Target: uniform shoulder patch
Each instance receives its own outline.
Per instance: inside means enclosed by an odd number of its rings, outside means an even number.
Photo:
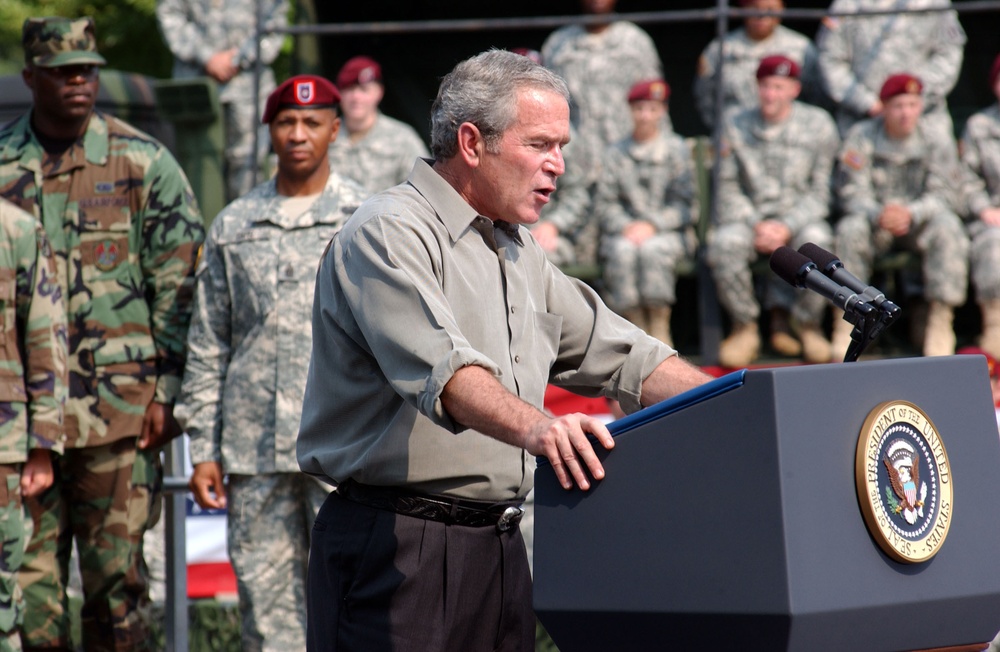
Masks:
[[[842,157],[843,164],[851,169],[858,170],[862,169],[866,164],[866,159],[862,153],[854,149],[850,149],[845,151]]]

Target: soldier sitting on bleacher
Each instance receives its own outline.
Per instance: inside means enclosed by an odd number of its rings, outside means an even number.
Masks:
[[[956,192],[962,180],[955,139],[923,118],[922,81],[909,74],[890,75],[881,88],[880,100],[884,107],[881,116],[856,124],[848,133],[840,156],[836,192],[843,215],[836,225],[837,253],[847,269],[867,283],[876,258],[895,250],[915,251],[922,257],[923,297],[928,302],[926,319],[916,320],[916,342],[926,356],[954,354],[956,343],[953,321],[954,308],[965,303],[969,268],[969,243],[962,221],[955,212]],[[842,357],[850,343],[851,324],[835,318],[833,345],[835,356]]]
[[[668,109],[669,87],[662,78],[637,83],[629,90],[628,99],[634,126],[632,134],[607,150],[597,189],[595,205],[601,225],[601,247],[608,303],[614,310],[668,345],[672,345],[670,326],[671,306],[675,303],[676,269],[681,260],[693,258],[696,246],[693,223],[697,215],[696,189],[689,148],[682,138],[673,132],[665,118]]]
[[[798,64],[782,54],[762,58],[757,69],[759,106],[734,113],[724,124],[724,138],[719,160],[718,218],[708,244],[707,259],[713,273],[719,300],[732,322],[732,332],[720,345],[719,358],[721,365],[733,368],[746,366],[757,357],[761,346],[757,324],[761,308],[754,293],[751,264],[784,245],[796,247],[809,241],[825,247],[832,243],[832,231],[827,221],[830,201],[830,179],[839,142],[835,123],[824,110],[795,101],[801,89]],[[768,281],[766,304],[770,310],[771,346],[778,354],[802,357],[809,363],[829,362],[831,356],[830,345],[820,328],[825,302],[817,293],[795,293],[795,289],[774,278]]]

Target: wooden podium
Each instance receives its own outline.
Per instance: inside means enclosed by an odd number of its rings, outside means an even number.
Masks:
[[[537,469],[534,557],[534,607],[561,652],[585,650],[912,650],[988,643],[1000,628],[1000,442],[984,358],[978,355],[804,366],[739,372],[611,424],[617,447],[600,455],[608,475],[588,492],[561,489],[547,463]],[[942,541],[933,541],[941,517],[918,535],[918,546],[939,545],[933,557],[909,564],[887,550],[864,516],[857,483],[858,449],[866,428],[879,437],[889,424],[868,423],[879,406],[896,402],[914,406],[928,418],[946,452],[947,468],[924,472],[915,484],[932,489],[914,510],[942,511],[947,525]],[[870,470],[895,477],[908,447],[892,439],[893,450],[872,455]],[[906,501],[879,487],[880,492],[905,515]],[[952,492],[943,506],[942,489]]]

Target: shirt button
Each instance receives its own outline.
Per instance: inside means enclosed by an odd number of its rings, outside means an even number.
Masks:
[[[510,309],[510,311],[512,314],[516,312],[516,308],[513,306],[511,306]]]
[[[515,363],[519,363],[520,361],[520,357],[519,355],[515,355],[514,360]]]

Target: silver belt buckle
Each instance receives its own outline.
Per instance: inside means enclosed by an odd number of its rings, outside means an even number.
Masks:
[[[496,526],[499,532],[506,532],[517,524],[523,514],[523,509],[519,507],[511,506],[505,509],[498,520]]]

